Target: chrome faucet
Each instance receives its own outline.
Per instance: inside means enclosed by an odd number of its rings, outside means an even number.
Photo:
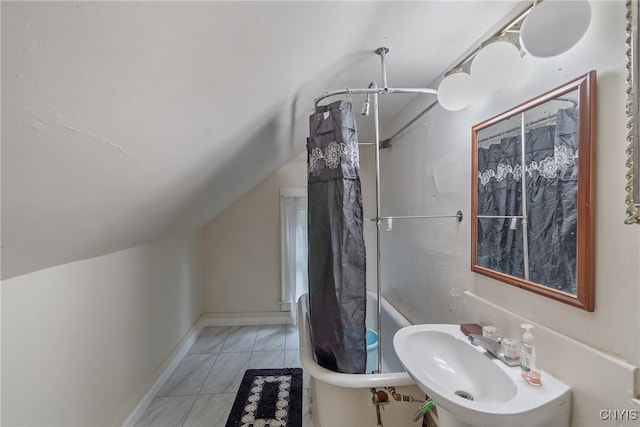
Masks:
[[[486,337],[479,335],[473,334],[469,334],[468,338],[471,344],[475,346],[480,346],[484,348],[491,354],[498,359],[504,363],[509,366],[518,366],[520,363],[518,358],[512,358],[505,355],[502,350],[501,343],[500,345],[501,337],[496,340]]]

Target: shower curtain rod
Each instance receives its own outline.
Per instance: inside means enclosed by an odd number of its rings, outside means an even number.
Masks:
[[[347,88],[333,91],[328,91],[320,97],[314,99],[314,106],[317,107],[319,102],[327,98],[334,96],[346,94],[350,95],[371,94],[382,94],[382,95],[398,93],[407,94],[430,94],[437,95],[437,90],[429,88],[401,88],[382,87],[378,88],[354,89]]]
[[[352,89],[348,88],[331,91],[326,91],[324,95],[314,99],[314,107],[317,107],[319,102],[329,97],[346,94],[365,94],[369,95],[373,94],[378,95],[382,94],[383,95],[397,93],[432,94],[437,95],[437,90],[429,88],[392,88],[388,86],[385,60],[385,56],[390,50],[386,47],[379,47],[374,52],[381,57],[382,87],[380,87],[374,82],[371,83],[367,89]]]
[[[525,217],[522,215],[476,215],[477,218],[497,219],[511,219],[515,218],[516,219],[521,219]]]
[[[314,107],[317,107],[319,102],[329,97],[347,94],[349,95],[353,94],[357,95],[362,94],[372,95],[370,94],[380,95],[380,94],[384,95],[397,93],[402,94],[430,94],[437,95],[437,90],[429,88],[396,88],[385,87],[381,88],[353,89],[348,88],[334,91],[328,91],[323,95],[314,100]],[[438,103],[435,101],[421,113],[407,123],[390,137],[380,142],[382,149],[389,148],[391,142],[399,135],[421,118],[433,107]],[[374,142],[361,142],[357,145],[376,145]]]
[[[380,212],[380,163],[379,154],[381,143],[379,131],[379,105],[378,96],[383,95],[399,93],[410,94],[428,94],[437,95],[437,90],[428,88],[390,88],[387,83],[387,78],[385,62],[385,57],[389,50],[387,47],[380,47],[374,52],[381,57],[382,80],[382,87],[378,87],[378,84],[374,81],[365,89],[360,88],[356,89],[347,88],[333,91],[327,91],[322,95],[314,99],[314,108],[318,107],[319,102],[327,98],[338,95],[361,95],[372,95],[373,101],[374,131],[375,159],[375,186],[376,218],[372,221],[376,221],[376,272],[378,344],[377,353],[377,372],[382,373],[382,340],[387,338],[382,336],[381,331],[382,318],[381,313],[381,284],[380,280],[381,272],[381,248],[380,243],[381,239],[380,232],[381,221]],[[461,210],[455,215],[461,222]],[[388,145],[389,140],[385,140],[383,145]],[[405,126],[399,131],[401,132],[407,127]]]
[[[549,115],[543,116],[541,118],[533,120],[528,123],[526,123],[526,127],[529,128],[538,124],[557,118],[558,113],[554,113]],[[480,143],[493,139],[497,137],[502,136],[521,129],[521,125],[512,128],[493,135],[488,137],[484,137],[477,142]],[[578,103],[575,99],[571,98],[560,97],[550,100],[551,101],[568,102],[572,104],[574,108],[578,108]],[[524,112],[518,113],[523,114]]]
[[[518,126],[484,138],[476,142],[479,144],[496,138],[502,136],[504,136],[517,130],[520,131],[521,129],[521,125]],[[556,120],[558,113],[552,114],[530,122],[525,124],[526,128],[531,130],[531,127],[552,120]]]
[[[456,214],[452,215],[430,215],[426,216],[422,215],[408,216],[390,216],[374,218],[367,218],[368,220],[373,222],[379,220],[385,220],[392,219],[390,220],[401,219],[425,219],[448,218],[456,218],[460,223],[463,219],[463,212],[459,209]]]

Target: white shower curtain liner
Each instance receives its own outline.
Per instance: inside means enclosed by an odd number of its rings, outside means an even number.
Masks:
[[[280,192],[281,196],[281,243],[282,247],[281,254],[282,259],[281,278],[281,311],[290,311],[292,319],[295,325],[297,312],[296,304],[298,297],[308,290],[308,277],[307,273],[308,257],[307,230],[307,192],[305,187],[283,187]]]

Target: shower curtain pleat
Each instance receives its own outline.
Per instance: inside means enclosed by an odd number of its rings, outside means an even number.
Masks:
[[[318,106],[309,119],[310,136],[307,140],[308,160],[308,182],[309,306],[312,342],[318,364],[333,371],[347,373],[364,373],[366,366],[366,266],[363,232],[363,216],[356,127],[351,102],[340,100],[325,106]]]

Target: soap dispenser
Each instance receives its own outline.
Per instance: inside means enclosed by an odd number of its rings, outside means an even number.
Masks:
[[[534,344],[534,338],[530,331],[535,326],[525,323],[520,325],[525,331],[523,335],[523,339],[520,351],[520,363],[522,376],[531,384],[537,386],[541,385],[541,373],[537,361],[536,350]]]

